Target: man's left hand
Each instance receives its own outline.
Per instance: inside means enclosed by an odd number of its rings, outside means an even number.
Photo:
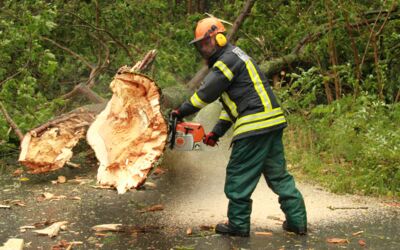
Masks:
[[[203,143],[209,146],[215,147],[213,146],[217,145],[218,139],[219,141],[219,136],[216,134],[212,132],[209,132],[203,140]]]

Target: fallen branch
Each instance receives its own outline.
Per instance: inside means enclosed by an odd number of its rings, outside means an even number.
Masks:
[[[105,52],[105,56],[104,60],[101,60],[101,57],[99,53],[98,60],[96,66],[92,67],[89,76],[88,80],[77,85],[69,92],[65,94],[60,98],[64,99],[68,99],[72,97],[78,93],[81,93],[88,97],[92,102],[97,103],[104,103],[106,100],[90,89],[90,88],[94,86],[95,82],[95,78],[99,75],[104,68],[106,68],[109,63],[110,50],[109,49],[107,45],[99,38],[92,34],[90,34],[93,38],[97,40],[102,47],[104,48]],[[102,64],[100,63],[103,62]]]
[[[315,41],[323,35],[329,30],[329,26],[326,23],[320,26],[317,32],[307,34],[299,41],[289,54],[270,60],[266,60],[260,63],[260,67],[267,77],[271,77],[276,74],[283,70],[287,67],[290,68],[295,68],[292,66],[298,63],[309,61],[303,56],[303,50],[306,45]],[[393,12],[389,17],[382,17],[380,16],[374,19],[370,19],[351,24],[345,24],[348,29],[356,29],[357,27],[364,26],[381,22],[387,23],[385,22],[392,20],[400,19],[400,14],[396,12],[396,16]],[[332,29],[336,29],[342,27],[342,23],[341,23],[334,19]],[[360,65],[362,65],[362,61]]]
[[[23,134],[17,125],[10,116],[6,109],[1,101],[0,102],[0,110],[8,124],[9,124],[21,142],[23,138],[24,137]]]
[[[13,78],[19,75],[19,74],[23,71],[19,70],[17,72],[8,77],[2,81],[0,82],[0,86],[2,85]]]
[[[51,39],[47,37],[43,37],[42,35],[42,39],[49,42],[65,51],[72,55],[75,58],[79,60],[85,65],[91,69],[95,68],[84,58],[84,57],[80,55],[68,48]]]
[[[78,142],[82,138],[84,138],[87,127],[92,123],[95,118],[96,112],[85,108],[81,108],[56,118],[28,132],[23,138],[21,142],[21,150],[19,158],[19,162],[30,168],[30,173],[41,173],[55,170],[63,167],[65,163],[71,159],[72,155],[72,149]]]
[[[331,210],[337,210],[341,209],[345,210],[358,209],[368,209],[368,207],[362,207],[364,206],[358,207],[337,207],[329,206],[326,208],[329,208]]]
[[[129,58],[133,61],[133,57],[127,46],[126,46],[112,34],[112,33],[105,29],[97,27],[93,25],[92,24],[73,12],[65,11],[67,13],[72,15],[80,20],[87,25],[81,25],[81,26],[93,29],[97,31],[103,32],[107,34],[112,40],[126,52]]]

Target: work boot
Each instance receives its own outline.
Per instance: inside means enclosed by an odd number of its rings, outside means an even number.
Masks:
[[[215,232],[219,234],[232,236],[249,237],[249,231],[240,231],[236,230],[229,225],[230,224],[226,224],[220,223],[219,225],[218,223],[215,229]]]
[[[298,235],[306,235],[307,233],[307,228],[305,227],[297,228],[288,226],[287,221],[284,221],[282,226],[283,230],[290,232],[292,232]]]

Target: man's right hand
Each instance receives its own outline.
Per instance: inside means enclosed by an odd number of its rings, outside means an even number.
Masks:
[[[177,118],[177,120],[181,121],[182,119],[179,109],[175,109],[171,111],[170,116],[173,118]]]
[[[209,132],[205,137],[203,140],[203,143],[209,146],[214,147],[216,144],[217,146],[218,139],[219,141],[219,136],[216,134],[212,132]]]

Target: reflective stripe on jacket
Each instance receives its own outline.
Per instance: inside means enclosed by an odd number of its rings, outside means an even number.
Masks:
[[[214,128],[213,132],[221,136],[234,124],[233,141],[242,138],[267,132],[285,127],[287,124],[284,115],[266,78],[259,68],[255,61],[251,58],[238,47],[228,44],[214,55],[209,61],[210,72],[205,78],[203,83],[197,92],[193,94],[186,106],[190,105],[197,111],[212,102],[219,98],[224,108],[219,121]]]

